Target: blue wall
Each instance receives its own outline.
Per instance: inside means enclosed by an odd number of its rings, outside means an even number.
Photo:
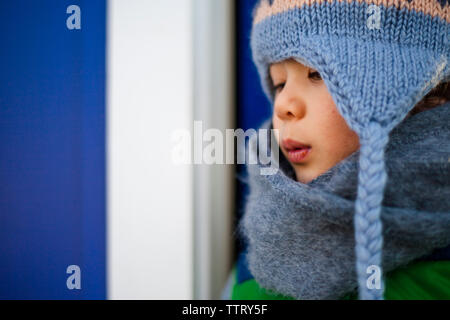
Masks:
[[[237,127],[246,130],[249,128],[257,128],[261,125],[263,121],[270,117],[272,113],[272,109],[269,101],[263,93],[256,67],[253,62],[250,46],[250,37],[252,22],[252,12],[254,7],[259,0],[249,0],[241,1],[237,0],[237,60],[237,115]]]
[[[236,32],[237,46],[236,59],[237,63],[236,67],[237,97],[237,122],[237,127],[246,130],[250,128],[258,129],[264,120],[268,119],[272,114],[272,108],[269,101],[263,93],[256,67],[253,62],[250,46],[250,37],[252,22],[252,16],[253,8],[259,0],[236,0]],[[247,186],[243,182],[246,178],[245,166],[237,165],[237,174],[238,178],[236,191],[237,207],[237,219],[241,218],[244,211],[245,199],[248,193]],[[236,249],[238,253],[244,251],[246,245],[244,239],[238,238]]]
[[[105,271],[105,34],[106,5],[104,0],[79,1],[49,0],[31,1],[0,1],[0,242],[0,299],[104,299],[106,294]],[[66,8],[73,3],[81,8],[81,30],[69,30],[66,26]],[[74,264],[81,267],[81,290],[69,290],[66,285],[66,267]]]

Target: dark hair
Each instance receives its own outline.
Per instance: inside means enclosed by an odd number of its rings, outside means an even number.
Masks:
[[[408,114],[409,117],[413,115],[436,107],[450,101],[450,82],[445,82],[440,84],[431,90]]]

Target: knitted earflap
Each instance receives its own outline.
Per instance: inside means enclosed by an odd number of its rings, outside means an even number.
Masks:
[[[387,176],[384,160],[384,152],[388,142],[390,132],[424,96],[440,82],[450,78],[450,43],[449,39],[450,9],[448,0],[262,0],[255,9],[251,43],[254,61],[261,77],[263,88],[269,99],[273,102],[273,90],[269,74],[270,64],[292,58],[317,70],[325,82],[337,108],[351,129],[359,135],[361,150],[359,162],[358,191],[354,215],[356,265],[360,299],[382,299],[384,288],[382,279],[379,287],[368,284],[373,266],[382,272],[382,252],[383,240],[380,213]]]

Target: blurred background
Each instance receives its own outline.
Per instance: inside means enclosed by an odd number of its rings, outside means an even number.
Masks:
[[[252,10],[257,0],[69,0],[0,1],[0,299],[219,299],[232,267],[245,251],[245,243],[236,236],[235,227],[242,214],[247,190],[241,179],[245,174],[244,166],[196,164],[175,165],[172,160],[172,132],[184,129],[193,132],[193,121],[202,121],[203,129],[216,128],[225,133],[226,128],[256,129],[270,114],[270,107],[262,92],[249,47]]]

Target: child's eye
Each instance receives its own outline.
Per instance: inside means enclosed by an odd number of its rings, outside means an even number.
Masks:
[[[314,80],[322,80],[322,78],[319,72],[315,71],[311,72],[309,72],[308,77]]]
[[[281,83],[277,85],[274,85],[274,89],[276,95],[277,94],[282,91],[285,85],[285,83]]]

